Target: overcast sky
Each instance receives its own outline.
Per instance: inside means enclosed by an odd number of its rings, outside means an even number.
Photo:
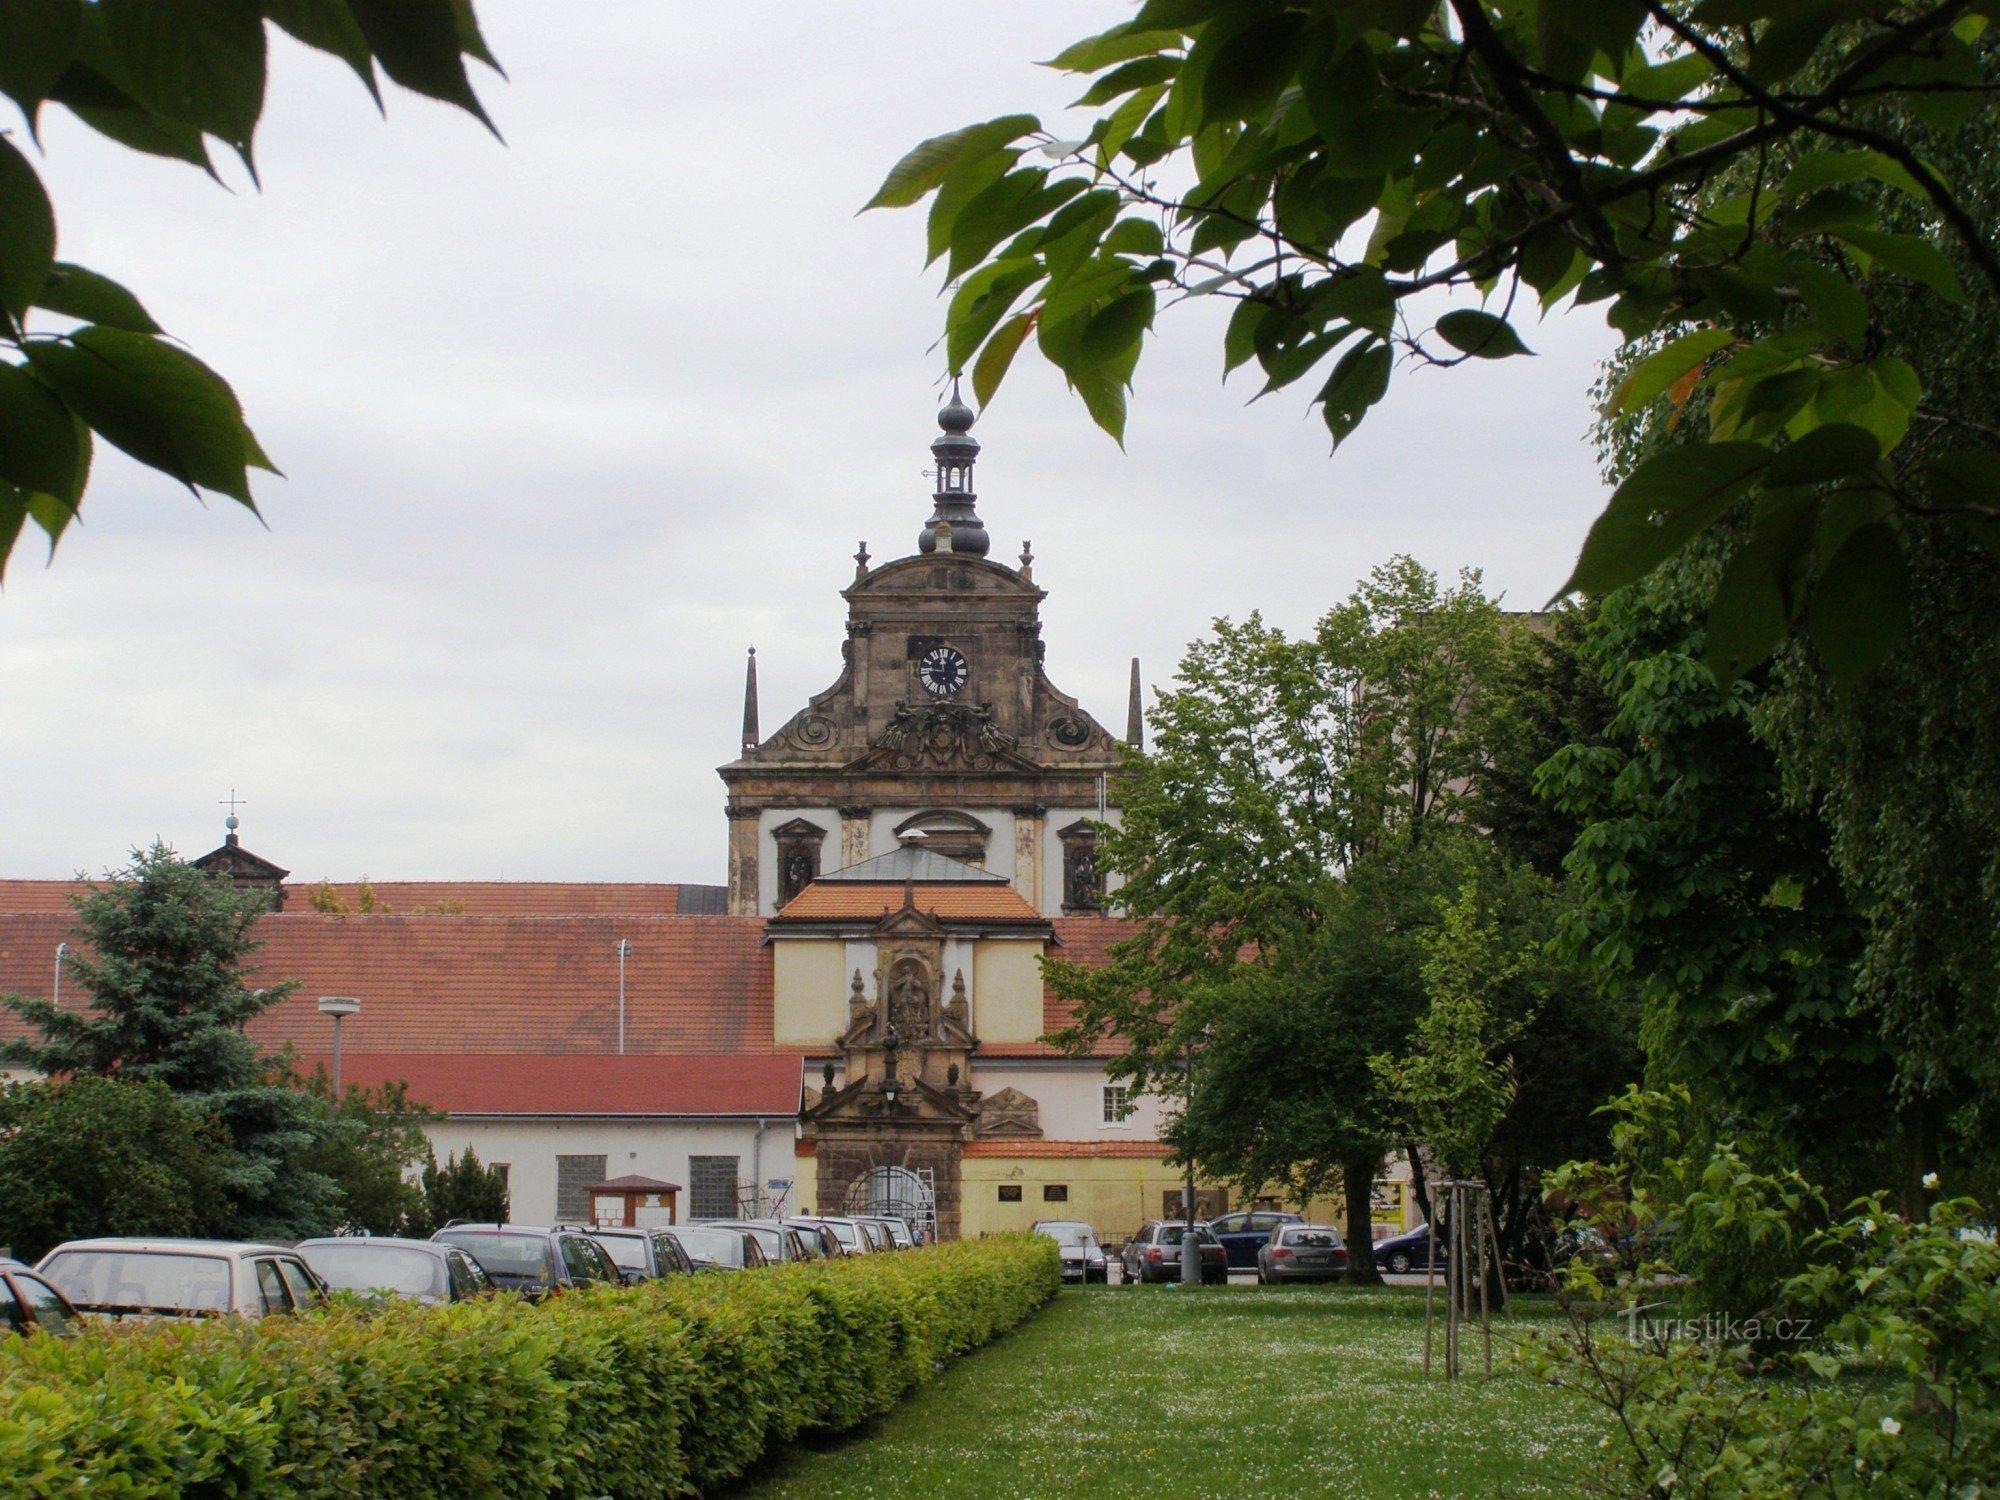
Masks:
[[[342,65],[277,38],[258,156],[264,188],[224,191],[190,168],[114,149],[52,110],[45,164],[64,255],[127,282],[170,331],[230,378],[284,479],[256,476],[268,530],[226,499],[207,507],[102,445],[84,516],[47,570],[31,531],[0,595],[0,741],[7,765],[0,875],[99,873],[157,834],[192,856],[220,842],[223,796],[241,794],[244,844],[307,878],[723,880],[726,831],[716,767],[734,754],[745,647],[757,646],[766,733],[837,676],[851,555],[864,537],[878,561],[909,553],[929,509],[927,468],[942,366],[937,274],[922,270],[922,211],[854,215],[892,163],[921,137],[1020,108],[1052,120],[1080,89],[1034,62],[1129,12],[1116,0],[678,6],[651,0],[479,0],[478,14],[510,77],[476,79],[506,146],[459,112],[393,91],[385,124]],[[1257,610],[1286,627],[1305,626],[1377,562],[1401,550],[1440,570],[1477,565],[1514,606],[1539,605],[1560,582],[1603,495],[1587,440],[1589,379],[1612,339],[1591,309],[1529,331],[1538,358],[1399,375],[1390,398],[1334,458],[1301,387],[1246,408],[1251,383],[1220,384],[1219,309],[1176,309],[1141,365],[1123,454],[1029,350],[980,424],[979,509],[1005,562],[1033,539],[1051,678],[1118,731],[1130,657],[1157,683],[1213,617]]]

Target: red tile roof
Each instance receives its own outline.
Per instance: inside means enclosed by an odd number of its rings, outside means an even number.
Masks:
[[[1158,1141],[1121,1139],[1098,1141],[1031,1140],[983,1140],[967,1142],[963,1148],[963,1155],[968,1158],[1086,1158],[1159,1159],[1168,1154],[1168,1147]]]
[[[912,899],[917,909],[945,921],[1004,921],[1037,922],[1043,919],[1034,907],[1011,886],[1003,883],[944,882],[914,885]],[[900,883],[872,884],[829,880],[808,885],[779,914],[779,919],[874,920],[903,907],[905,887]]]
[[[342,1083],[375,1086],[394,1079],[408,1083],[411,1099],[453,1114],[602,1115],[760,1115],[791,1119],[800,1102],[801,1059],[797,1054],[640,1056],[592,1055],[556,1057],[483,1053],[351,1053],[343,1049]],[[313,1055],[300,1059],[308,1072],[327,1058]]]
[[[264,918],[257,931],[265,946],[251,961],[262,983],[300,980],[299,990],[251,1024],[251,1034],[270,1048],[289,1042],[301,1051],[322,1052],[330,1040],[330,1022],[315,1009],[318,995],[340,994],[361,997],[363,1009],[344,1023],[344,1049],[354,1053],[614,1054],[618,1048],[619,940],[632,943],[625,969],[626,1041],[630,1053],[702,1054],[769,1053],[772,1047],[771,960],[760,919],[722,916],[602,917],[329,916],[288,912]],[[55,945],[75,937],[70,915],[0,915],[0,992],[49,995]],[[0,1014],[0,1036],[18,1034],[18,1023]]]
[[[671,883],[495,881],[370,881],[373,898],[396,913],[409,914],[419,909],[477,916],[663,916],[677,913],[682,886]],[[70,880],[0,879],[0,913],[61,913],[70,910],[67,897],[88,891],[88,883]],[[318,882],[288,882],[284,914],[315,914],[308,901]],[[350,909],[359,904],[358,882],[331,882],[327,889]]]

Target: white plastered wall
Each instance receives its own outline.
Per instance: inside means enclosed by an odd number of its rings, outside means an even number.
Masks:
[[[1103,1122],[1104,1087],[1109,1081],[1097,1063],[1014,1064],[979,1061],[975,1054],[973,1082],[987,1096],[1009,1086],[1037,1100],[1044,1139],[1078,1141],[1141,1141],[1157,1139],[1162,1117],[1160,1101],[1148,1095],[1130,1101],[1133,1110],[1121,1125]]]

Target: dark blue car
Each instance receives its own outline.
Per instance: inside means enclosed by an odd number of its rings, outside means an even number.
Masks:
[[[1297,1213],[1259,1209],[1226,1214],[1209,1221],[1209,1228],[1223,1246],[1230,1267],[1253,1269],[1258,1265],[1258,1250],[1267,1243],[1273,1230],[1282,1224],[1304,1223],[1303,1217]]]
[[[1398,1274],[1424,1270],[1431,1251],[1430,1229],[1426,1224],[1413,1230],[1376,1241],[1373,1247],[1377,1269]],[[1436,1248],[1436,1266],[1443,1268],[1447,1260],[1444,1243],[1440,1241]]]

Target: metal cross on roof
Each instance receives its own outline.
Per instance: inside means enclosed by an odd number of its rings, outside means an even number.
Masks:
[[[233,831],[239,826],[239,821],[236,815],[236,808],[240,805],[247,805],[247,799],[238,798],[234,788],[232,787],[229,797],[225,799],[218,799],[218,805],[226,805],[229,809],[229,813],[225,821],[226,828]]]

